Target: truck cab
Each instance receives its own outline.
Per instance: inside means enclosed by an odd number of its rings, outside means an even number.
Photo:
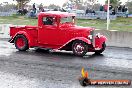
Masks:
[[[97,54],[98,54],[102,53],[105,49],[106,45],[105,43],[107,39],[105,36],[98,34],[95,35],[94,32],[95,29],[90,27],[83,27],[75,25],[76,19],[76,18],[75,14],[71,13],[55,11],[48,11],[50,12],[45,12],[39,13],[38,18],[38,26],[23,26],[25,27],[18,26],[14,26],[10,27],[10,37],[11,35],[10,43],[14,43],[16,48],[20,51],[25,51],[29,49],[30,48],[38,47],[39,48],[54,50],[60,50],[73,51],[74,54],[78,56],[83,56],[88,52],[94,52]]]

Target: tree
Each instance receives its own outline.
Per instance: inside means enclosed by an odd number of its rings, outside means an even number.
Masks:
[[[51,4],[47,7],[50,9],[59,9],[60,7],[60,6],[52,4]]]
[[[62,7],[66,7],[67,3],[66,1],[62,6]]]
[[[100,9],[100,5],[101,4],[98,3],[94,4],[93,8],[95,11],[99,11]]]
[[[39,10],[41,10],[43,9],[43,4],[42,3],[38,6]]]
[[[132,0],[131,0],[127,2],[126,1],[126,5],[128,8],[129,13],[132,13]]]
[[[32,0],[14,0],[12,1],[17,1],[18,9],[23,9],[26,4]]]
[[[93,6],[97,0],[88,0],[86,1],[90,2]]]
[[[78,9],[84,9],[84,6],[81,4],[83,4],[83,0],[76,0],[74,1],[77,8]]]
[[[87,8],[91,9],[95,9],[95,7],[94,7],[97,1],[98,0],[87,0],[83,3],[86,5],[86,10]]]
[[[63,7],[69,8],[68,4],[69,5],[70,3],[71,9],[83,9],[84,8],[83,4],[83,0],[69,0],[63,4]]]
[[[119,6],[121,3],[121,1],[119,0],[110,0],[110,4],[114,7]],[[107,5],[108,1],[108,0],[105,2]]]
[[[14,4],[0,4],[0,12],[8,12],[12,9],[16,9],[16,5]]]

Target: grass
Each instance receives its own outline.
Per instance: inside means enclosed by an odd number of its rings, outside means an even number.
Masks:
[[[27,18],[23,16],[11,16],[7,17],[0,17],[0,24],[7,24],[20,25],[37,25],[37,19],[35,19]]]
[[[6,24],[21,25],[37,25],[37,19],[25,18],[27,17],[21,16],[12,16],[8,17],[0,17],[0,24]],[[110,26],[110,30],[126,31],[132,32],[132,18],[117,18],[117,20],[111,20]],[[76,23],[77,23],[77,25],[83,26],[87,27],[86,26],[94,27],[98,29],[106,30],[107,24],[106,22],[108,21],[104,20],[96,19],[98,20],[92,20],[78,19]]]
[[[109,30],[114,30],[123,31],[127,31],[132,32],[132,18],[117,18],[117,20],[111,20],[110,26]],[[95,19],[97,20],[86,20],[80,19],[79,21],[78,19],[77,25],[86,26],[94,27],[98,29],[101,29],[106,30],[107,26],[107,21],[105,20]]]

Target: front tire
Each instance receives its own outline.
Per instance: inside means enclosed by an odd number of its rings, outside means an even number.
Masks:
[[[102,45],[102,49],[94,51],[96,52],[94,53],[98,55],[99,54],[100,54],[105,50],[106,46],[105,41]]]
[[[88,45],[82,41],[75,41],[72,45],[72,49],[73,53],[77,56],[84,56],[88,51]]]
[[[29,49],[28,42],[27,38],[23,35],[17,35],[14,41],[16,49],[18,49],[20,51],[27,51],[25,50]]]

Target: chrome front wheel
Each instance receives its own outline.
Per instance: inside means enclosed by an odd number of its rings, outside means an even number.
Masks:
[[[88,49],[88,45],[82,41],[75,41],[72,46],[72,50],[75,55],[79,56],[83,56],[87,53]]]

